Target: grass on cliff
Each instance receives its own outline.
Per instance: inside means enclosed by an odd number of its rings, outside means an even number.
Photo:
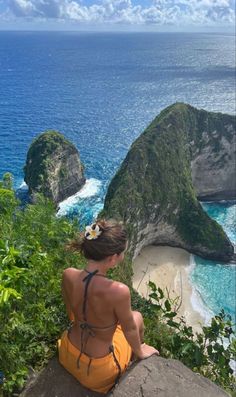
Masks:
[[[146,225],[149,221],[157,225],[161,221],[174,227],[183,242],[197,252],[201,249],[209,252],[213,260],[214,254],[217,258],[232,254],[233,248],[221,226],[206,214],[199,203],[193,186],[191,172],[191,163],[192,155],[190,142],[194,141],[193,150],[201,150],[204,145],[203,135],[207,132],[211,139],[211,147],[215,139],[212,132],[217,131],[219,142],[222,135],[227,140],[232,134],[225,128],[233,125],[233,116],[217,114],[196,109],[188,105],[179,103],[166,108],[146,129],[133,144],[121,166],[109,185],[106,197],[102,216],[121,219],[130,226],[130,240],[134,248],[139,242],[138,232],[139,225]]]
[[[62,331],[68,325],[68,321],[61,295],[61,277],[64,269],[71,266],[81,268],[85,267],[85,261],[80,255],[71,253],[64,249],[65,243],[76,235],[78,228],[78,224],[69,222],[66,218],[56,218],[54,204],[43,198],[39,198],[37,204],[20,209],[14,193],[10,188],[10,180],[5,178],[0,185],[0,358],[0,393],[5,397],[11,396],[22,388],[31,369],[37,370],[46,365],[47,361],[56,353],[56,342]],[[133,308],[142,312],[146,327],[146,342],[155,345],[164,357],[172,357],[180,360],[194,370],[203,374],[227,389],[233,391],[233,380],[229,364],[230,358],[233,354],[233,342],[225,349],[222,338],[232,339],[233,332],[230,320],[223,313],[214,319],[210,327],[205,327],[202,334],[195,340],[191,328],[186,326],[184,321],[179,325],[175,321],[174,304],[155,285],[150,283],[152,300],[145,300],[132,290]],[[128,257],[110,276],[128,284],[131,288],[132,266]]]

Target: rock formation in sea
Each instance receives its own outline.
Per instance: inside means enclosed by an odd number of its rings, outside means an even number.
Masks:
[[[235,117],[230,115],[199,110],[189,105],[181,103],[177,103],[162,111],[132,145],[120,168],[110,183],[105,200],[104,209],[100,216],[119,218],[124,221],[128,229],[130,240],[129,250],[134,258],[143,247],[151,244],[156,245],[166,245],[180,247],[205,258],[227,262],[233,256],[233,246],[220,225],[205,213],[198,199],[236,199],[235,177],[233,179],[235,152]]]
[[[84,171],[84,167],[80,160],[79,152],[74,145],[70,142],[61,134],[55,131],[48,131],[36,137],[28,150],[26,162],[24,169],[25,177],[24,179],[28,186],[30,194],[33,200],[36,193],[40,193],[53,200],[53,202],[57,203],[76,193],[85,183]]]

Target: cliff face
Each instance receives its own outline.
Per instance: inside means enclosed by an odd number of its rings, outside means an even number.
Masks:
[[[50,198],[56,203],[61,201],[74,194],[82,187],[85,182],[84,172],[84,168],[80,160],[80,157],[77,149],[71,142],[67,141],[63,135],[54,131],[48,131],[38,136],[31,145],[27,154],[26,164],[24,168],[25,176],[25,181],[29,187],[29,193],[33,198],[35,193],[39,192]]]
[[[235,117],[226,114],[214,113],[188,107],[185,109],[186,115],[186,120],[189,120],[186,131],[188,138],[189,149],[191,158],[191,164],[192,180],[197,196],[201,200],[231,200],[236,198],[236,185],[235,170],[236,148]]]
[[[134,258],[138,254],[141,248],[150,244],[159,245],[164,244],[180,247],[205,258],[223,261],[227,261],[232,257],[233,247],[222,228],[203,211],[197,197],[213,197],[232,198],[236,196],[231,177],[228,173],[228,169],[232,170],[231,159],[233,155],[232,143],[235,120],[233,116],[212,113],[196,109],[188,105],[182,104],[176,104],[167,108],[156,118],[133,144],[118,172],[110,183],[106,197],[102,215],[121,219],[126,223],[130,237],[130,250]],[[205,171],[201,175],[203,167]],[[224,180],[218,180],[222,176]]]

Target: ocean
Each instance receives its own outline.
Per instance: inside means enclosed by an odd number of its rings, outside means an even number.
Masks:
[[[234,324],[236,323],[236,265],[232,264],[225,264],[200,258],[192,255],[190,279],[194,286],[193,305],[196,310],[200,311],[207,323],[212,315],[219,313],[222,308],[231,316]],[[223,202],[224,203],[202,203],[204,210],[223,227],[228,236],[235,246],[236,244],[236,206],[235,204]]]
[[[85,167],[87,182],[80,192],[61,203],[59,214],[79,217],[81,225],[90,223],[102,208],[108,185],[127,153],[132,143],[160,111],[174,102],[185,102],[197,107],[212,111],[235,114],[235,39],[232,35],[195,33],[98,33],[68,32],[0,32],[0,177],[7,171],[13,173],[15,189],[22,194],[25,189],[23,178],[23,168],[30,143],[36,135],[50,129],[59,131],[75,144],[79,151]],[[236,266],[207,261],[194,256],[191,277],[199,298],[206,309],[216,314],[222,307],[232,316],[235,311],[236,293],[235,289],[236,275]],[[234,224],[236,215],[236,204],[226,203],[203,204],[204,209],[223,226],[232,241],[236,241]]]

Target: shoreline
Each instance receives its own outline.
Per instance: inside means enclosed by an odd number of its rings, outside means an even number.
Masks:
[[[133,262],[133,286],[143,297],[148,298],[148,282],[151,281],[163,290],[165,294],[169,293],[169,297],[176,300],[176,307],[180,306],[176,318],[177,319],[183,316],[186,321],[187,325],[192,326],[194,333],[201,331],[201,327],[206,323],[206,317],[201,314],[200,311],[196,310],[196,297],[197,291],[195,291],[189,278],[192,267],[191,260],[191,255],[186,251],[180,248],[176,248],[167,246],[148,246],[143,248]]]

